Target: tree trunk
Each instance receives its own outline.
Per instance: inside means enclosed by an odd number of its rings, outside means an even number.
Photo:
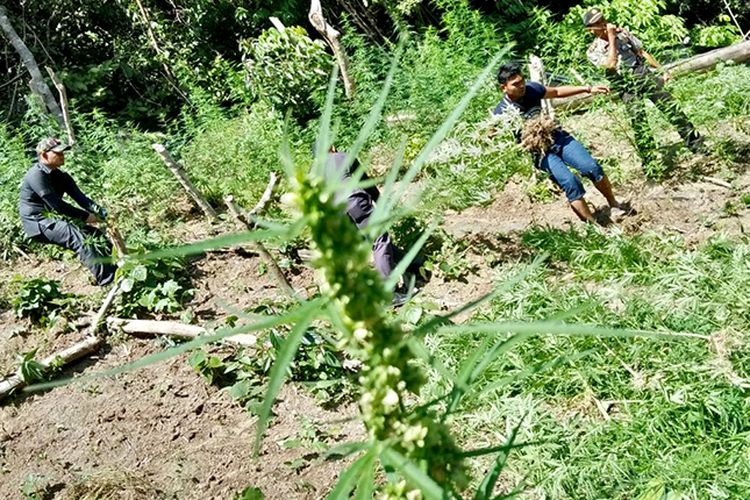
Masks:
[[[665,70],[674,75],[710,70],[714,68],[719,62],[726,61],[732,61],[736,63],[743,63],[750,60],[750,40],[733,45],[713,50],[709,52],[675,62],[664,66]]]
[[[33,55],[24,42],[19,36],[13,27],[8,17],[7,11],[4,6],[0,5],[0,25],[5,35],[18,54],[23,64],[31,76],[30,88],[41,97],[48,110],[54,117],[61,127],[65,128],[65,123],[61,109],[44,79]]]
[[[340,33],[325,21],[320,0],[311,0],[311,4],[308,16],[310,22],[329,44],[333,52],[338,64],[344,84],[346,98],[352,98],[355,90],[355,86],[350,76],[348,64],[348,59],[338,39]]]

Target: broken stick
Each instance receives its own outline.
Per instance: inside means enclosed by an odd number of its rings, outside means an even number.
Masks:
[[[250,244],[256,252],[257,251],[268,267],[272,275],[280,287],[289,297],[296,298],[296,293],[286,277],[272,256],[261,242],[250,242]],[[237,222],[245,226],[246,229],[251,230],[255,229],[255,224],[244,214],[242,210],[234,201],[233,196],[227,196],[224,200],[227,207]]]
[[[174,161],[167,149],[161,144],[155,143],[151,146],[161,158],[188,194],[209,219],[214,220],[217,218],[217,214],[211,206],[194,186],[188,178],[182,166]]]
[[[53,365],[61,367],[71,363],[99,349],[103,343],[105,339],[95,336],[87,335],[84,339],[73,345],[65,349],[43,359],[40,363],[46,370]],[[23,378],[19,370],[17,373],[0,382],[0,400],[28,384]]]
[[[40,363],[46,371],[51,366],[63,367],[85,356],[98,350],[104,344],[104,338],[98,335],[99,325],[121,290],[121,280],[118,280],[109,291],[90,324],[85,338],[74,345],[45,358]],[[0,401],[10,394],[25,386],[26,382],[22,376],[19,368],[15,374],[0,382]]]
[[[160,335],[172,337],[185,340],[191,340],[208,334],[206,329],[196,325],[192,325],[171,321],[139,320],[133,320],[111,317],[107,319],[108,328],[117,329],[130,335],[142,335],[155,336]],[[247,334],[239,334],[224,339],[227,343],[255,347],[258,339],[255,335]]]
[[[70,120],[68,102],[66,90],[62,82],[48,65],[45,68],[58,91],[60,98],[60,105],[62,109],[62,115],[68,137],[68,145],[75,145],[75,138],[72,126]]]

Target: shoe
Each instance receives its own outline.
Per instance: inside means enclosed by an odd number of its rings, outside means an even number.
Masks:
[[[708,151],[703,137],[696,133],[691,133],[689,137],[685,139],[684,143],[686,147],[692,152],[696,154],[704,154]]]
[[[391,304],[391,308],[397,308],[402,306],[411,298],[407,294],[398,292],[394,292]]]

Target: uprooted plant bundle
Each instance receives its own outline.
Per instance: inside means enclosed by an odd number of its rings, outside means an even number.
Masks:
[[[553,136],[554,132],[559,126],[556,120],[544,114],[541,114],[536,117],[527,120],[524,125],[521,132],[521,146],[526,150],[532,153],[545,154],[554,142]]]

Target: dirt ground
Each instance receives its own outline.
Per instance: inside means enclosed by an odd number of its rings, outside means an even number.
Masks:
[[[44,492],[44,498],[228,498],[249,485],[260,488],[267,498],[321,498],[329,491],[345,464],[319,459],[319,443],[333,444],[361,439],[365,432],[354,419],[357,410],[353,404],[329,412],[319,407],[308,393],[292,384],[284,388],[259,459],[251,458],[255,420],[221,391],[209,385],[190,368],[184,355],[126,374],[76,383],[42,393],[21,395],[0,406],[0,498],[20,498],[22,488]],[[526,191],[526,180],[514,179],[486,206],[446,214],[442,228],[456,239],[469,242],[467,256],[471,271],[459,279],[443,279],[439,274],[426,284],[415,300],[434,302],[445,312],[484,295],[494,287],[493,269],[498,263],[516,261],[527,252],[520,243],[520,234],[533,225],[565,229],[579,224],[560,193],[547,203],[532,201]],[[699,175],[676,175],[660,185],[643,181],[617,187],[620,199],[629,201],[638,213],[602,230],[682,235],[688,245],[696,245],[717,234],[741,235],[750,222],[750,213],[741,195],[750,192],[750,175],[741,164],[730,170],[715,168],[709,158],[696,157],[680,168],[701,170]],[[191,262],[195,294],[188,306],[198,324],[221,322],[226,315],[280,297],[280,292],[256,256],[230,251],[211,253]],[[10,310],[0,311],[0,371],[7,375],[16,367],[15,354],[35,348],[42,357],[72,343],[81,336],[86,321],[44,330],[15,318]],[[45,261],[30,255],[0,269],[0,284],[7,287],[16,274],[27,278],[44,276],[62,281],[62,290],[89,297],[89,309],[79,313],[88,318],[104,294],[89,283],[86,271],[75,260]],[[111,348],[76,366],[70,374],[86,374],[117,366],[163,349],[158,340],[119,339]],[[313,271],[301,264],[289,276],[296,290],[313,289]],[[186,241],[216,232],[193,222],[182,229]],[[587,184],[588,198],[603,221],[607,215],[604,199]],[[605,147],[592,135],[593,147]]]
[[[330,445],[362,437],[363,431],[354,419],[357,409],[350,405],[333,412],[322,410],[308,394],[290,385],[283,390],[275,410],[276,414],[258,459],[252,457],[255,429],[254,420],[223,392],[207,384],[190,368],[184,355],[125,375],[76,383],[44,393],[17,398],[12,405],[0,407],[0,493],[3,498],[19,498],[22,485],[32,483],[53,498],[227,498],[249,486],[259,487],[268,498],[318,498],[330,489],[344,463],[320,459],[316,450],[305,447],[284,448],[285,441],[297,438],[301,429],[309,425]],[[128,340],[76,370],[83,373],[114,367],[161,349],[154,341]]]
[[[0,498],[22,498],[22,488],[40,493],[39,498],[227,498],[249,486],[259,487],[267,498],[320,498],[330,490],[345,462],[318,458],[322,444],[334,445],[363,438],[364,430],[355,418],[356,406],[351,404],[327,412],[304,390],[289,384],[283,390],[259,458],[252,457],[256,420],[222,391],[208,384],[187,364],[187,355],[183,355],[130,373],[73,384],[43,393],[16,396],[0,407]],[[267,273],[262,273],[258,256],[228,252],[210,254],[191,262],[196,293],[187,307],[199,323],[218,321],[236,311],[280,296],[280,292]],[[18,318],[8,309],[0,314],[0,368],[5,376],[15,370],[17,353],[36,349],[38,359],[83,339],[86,321],[46,330]],[[74,261],[41,262],[32,257],[0,271],[2,282],[8,284],[16,273],[28,277],[44,276],[60,280],[64,291],[98,298],[82,316],[90,316],[104,293],[88,283],[86,270]],[[159,340],[119,338],[97,355],[63,373],[61,377],[93,373],[118,366],[164,349]],[[295,288],[303,289],[312,283],[311,270],[302,268],[289,278]],[[300,442],[290,447],[285,443]]]

